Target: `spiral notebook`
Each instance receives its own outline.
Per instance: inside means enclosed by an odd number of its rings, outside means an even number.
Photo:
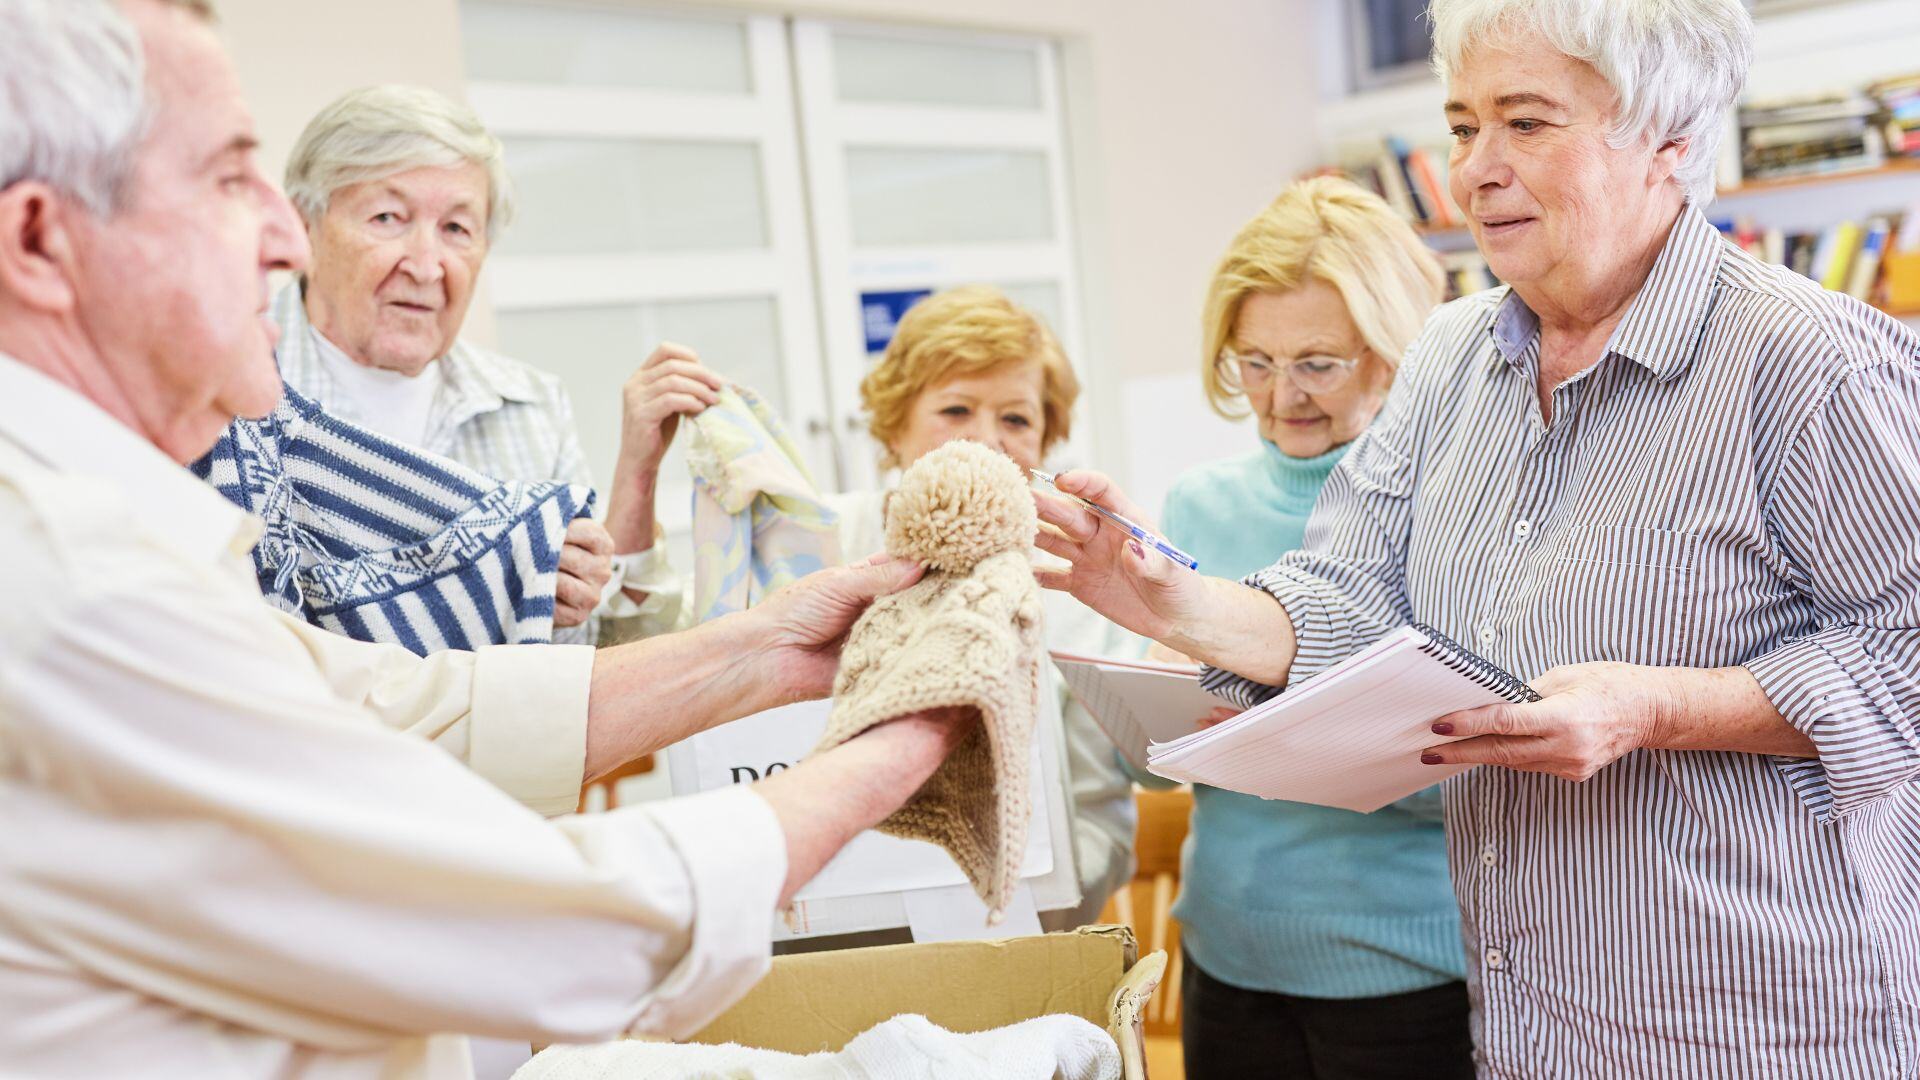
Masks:
[[[1149,747],[1148,766],[1156,775],[1264,797],[1370,812],[1463,771],[1472,766],[1429,766],[1418,761],[1422,749],[1453,740],[1432,734],[1431,721],[1453,711],[1499,703],[1538,700],[1538,695],[1522,681],[1428,627],[1417,625],[1398,630],[1361,652],[1263,704],[1212,727]]]
[[[1169,742],[1199,729],[1199,721],[1229,703],[1199,688],[1199,666],[1086,655],[1054,650],[1050,655],[1068,688],[1123,754],[1136,768],[1147,769],[1149,745],[1154,741]]]

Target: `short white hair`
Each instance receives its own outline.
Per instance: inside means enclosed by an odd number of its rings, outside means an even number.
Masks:
[[[1674,177],[1690,203],[1701,206],[1712,200],[1718,148],[1725,133],[1725,116],[1742,89],[1753,54],[1751,18],[1741,0],[1433,0],[1428,14],[1433,26],[1433,67],[1444,81],[1459,69],[1465,54],[1478,45],[1511,35],[1535,32],[1561,53],[1591,65],[1611,86],[1617,97],[1617,117],[1607,142],[1617,149],[1649,137],[1656,146],[1681,140],[1689,147]]]
[[[75,199],[97,216],[109,217],[124,205],[128,180],[150,120],[144,52],[137,31],[114,0],[0,0],[0,191],[24,181],[39,181]],[[211,0],[156,0],[211,23],[215,16]]]
[[[322,110],[305,128],[290,156],[285,179],[286,193],[311,226],[321,221],[335,192],[355,184],[375,181],[423,167],[457,168],[470,163],[484,166],[489,184],[487,232],[490,239],[512,219],[513,197],[501,142],[487,130],[471,109],[425,87],[382,85],[351,91]]]
[[[96,215],[106,218],[119,208],[146,125],[145,62],[137,31],[112,0],[0,0],[0,191],[25,181],[39,181],[79,201]]]

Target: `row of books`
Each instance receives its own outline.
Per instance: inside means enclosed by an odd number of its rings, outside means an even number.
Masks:
[[[1883,138],[1889,156],[1920,157],[1920,73],[1910,75],[1880,81],[1867,88],[1879,107]]]
[[[1492,288],[1499,283],[1478,251],[1470,249],[1438,253],[1447,282],[1446,298],[1450,300]]]
[[[1382,140],[1377,153],[1365,155],[1349,152],[1346,164],[1335,171],[1372,190],[1413,222],[1434,228],[1453,228],[1465,223],[1447,191],[1443,164],[1436,153],[1424,147],[1411,146],[1403,139],[1391,136]]]
[[[1816,232],[1787,232],[1780,229],[1758,229],[1748,221],[1721,222],[1722,228],[1736,244],[1763,260],[1785,266],[1820,283],[1826,289],[1848,293],[1863,301],[1876,302],[1884,261],[1890,251],[1920,251],[1920,214],[1874,216],[1861,222],[1843,221]]]
[[[1836,93],[1803,98],[1743,104],[1738,111],[1738,177],[1721,176],[1721,185],[1874,168],[1884,164],[1887,150],[1878,101],[1867,93]]]

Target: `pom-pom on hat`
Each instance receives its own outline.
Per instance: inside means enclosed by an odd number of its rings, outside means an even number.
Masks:
[[[1010,459],[981,444],[953,441],[923,456],[907,469],[886,507],[888,552],[923,562],[930,568],[915,586],[876,600],[849,632],[835,683],[833,708],[819,750],[843,743],[872,726],[917,712],[950,707],[972,708],[981,721],[917,793],[878,827],[885,833],[937,843],[951,853],[997,922],[1017,883],[1031,811],[1029,766],[1043,652],[1040,596],[1027,553],[1038,521],[1022,470]]]
[[[887,502],[885,536],[888,553],[923,563],[932,571],[966,574],[988,556],[1028,548],[1037,530],[1037,515],[1024,473],[1010,458],[981,444],[956,439],[922,456],[905,473]]]

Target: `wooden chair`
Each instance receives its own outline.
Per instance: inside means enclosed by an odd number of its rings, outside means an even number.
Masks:
[[[577,810],[582,813],[597,812],[612,809],[619,805],[617,786],[622,779],[652,772],[655,767],[654,755],[649,754],[636,759],[586,785],[583,789]]]
[[[1192,806],[1191,790],[1184,788],[1161,791],[1135,789],[1138,818],[1135,843],[1137,867],[1135,878],[1109,901],[1100,921],[1122,923],[1133,927],[1142,955],[1155,950],[1165,950],[1169,959],[1166,975],[1146,1011],[1148,1037],[1179,1035],[1181,958],[1177,925],[1170,914],[1177,891],[1181,848],[1186,835]]]

